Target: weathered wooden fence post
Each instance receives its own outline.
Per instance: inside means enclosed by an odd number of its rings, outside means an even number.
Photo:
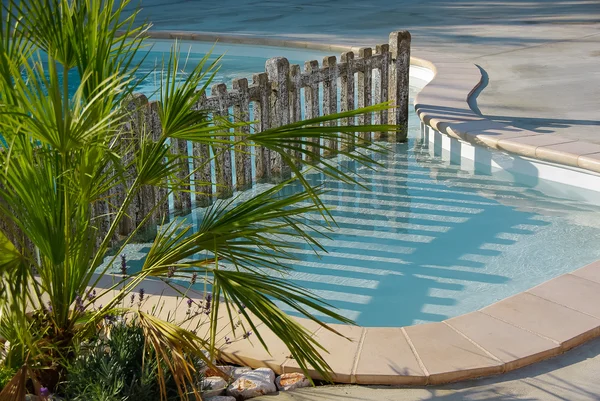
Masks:
[[[211,159],[209,145],[196,142],[192,144],[193,161],[195,197],[196,207],[205,207],[211,204],[212,200],[212,188]],[[198,103],[194,106],[196,110],[201,110],[205,108],[206,94],[202,93]]]
[[[120,129],[125,130],[120,133],[117,146],[120,148],[119,152],[122,156],[122,162],[124,166],[133,159],[133,149],[132,145],[133,139],[133,135],[131,127],[131,121],[126,121]],[[116,213],[125,200],[125,192],[129,183],[120,183],[111,189],[114,194],[113,199],[113,203],[115,210],[111,210],[111,213]],[[120,236],[124,236],[129,235],[132,229],[133,225],[130,217],[125,216],[119,223],[117,234]],[[135,112],[136,103],[132,98],[127,98],[125,101],[125,109],[130,115],[128,116],[131,120],[131,114]],[[131,211],[128,211],[129,216],[131,216]]]
[[[359,54],[363,67],[361,71],[358,72],[358,107],[361,108],[372,105],[372,73],[371,64],[372,48],[359,48]],[[359,115],[359,125],[371,125],[372,117],[370,113]],[[371,141],[371,132],[360,132],[360,138],[365,141]]]
[[[302,120],[301,107],[301,71],[299,65],[291,65],[290,68],[290,123],[298,122]],[[293,156],[299,163],[302,159],[301,144],[295,144],[296,149],[293,153]],[[302,138],[297,138],[295,139],[299,140]]]
[[[262,132],[270,127],[270,97],[269,99],[270,92],[268,75],[265,73],[253,74],[253,84],[258,92],[258,100],[254,105],[254,120],[257,120],[257,124],[255,124],[255,132]],[[255,146],[255,173],[257,181],[265,181],[269,179],[270,175],[270,150],[261,146]]]
[[[170,220],[167,183],[166,181],[160,184],[162,186],[155,188],[154,195],[154,203],[157,207],[154,214],[155,215],[154,219],[158,224],[168,223]],[[149,113],[150,127],[153,139],[157,142],[162,134],[162,125],[160,120],[159,111],[160,105],[158,101],[154,101],[149,104]]]
[[[138,196],[138,202],[139,206],[137,210],[136,225],[141,224],[144,218],[148,217],[140,233],[144,239],[153,238],[156,234],[157,222],[156,215],[153,211],[156,205],[155,188],[150,185],[145,185],[140,188]],[[138,125],[136,132],[138,136],[138,140],[151,141],[153,138],[151,109],[147,99],[145,99],[138,109]]]
[[[391,62],[389,86],[389,100],[395,108],[390,110],[389,117],[389,124],[398,126],[395,136],[395,141],[400,142],[407,141],[408,127],[409,85],[410,49],[411,37],[409,31],[395,31],[390,34],[389,39],[389,44],[391,55]]]
[[[304,66],[305,72],[308,76],[308,80],[307,87],[305,87],[305,119],[311,119],[319,117],[320,113],[319,108],[319,81],[317,76],[319,69],[318,61],[314,60],[305,62]],[[318,147],[309,145],[307,150],[312,153],[317,153],[319,148]],[[308,142],[319,143],[319,138],[310,138]]]
[[[215,156],[216,195],[220,199],[231,197],[233,192],[232,177],[231,151],[229,144],[225,144],[220,146],[218,145],[213,147],[213,152]],[[212,86],[211,91],[211,95],[216,97],[218,102],[218,110],[213,113],[224,118],[228,118],[228,107],[226,102],[227,92],[227,88],[225,84],[217,84]],[[228,131],[223,131],[224,135],[218,138],[227,140],[231,139]]]
[[[125,185],[120,185],[116,187],[117,193],[117,205],[122,204],[125,199],[125,195],[129,188],[132,187],[134,181],[135,167],[133,163],[136,151],[139,149],[142,138],[147,127],[145,127],[146,119],[144,112],[148,106],[148,100],[144,94],[136,94],[126,100],[125,109],[128,113],[126,121],[123,128],[125,132],[121,134],[120,145],[124,151],[123,156],[123,165],[129,165]],[[144,191],[140,189],[140,193],[131,202],[128,208],[127,214],[121,222],[119,233],[124,236],[129,236],[141,222],[141,218],[144,208],[142,204],[141,195]]]
[[[178,180],[178,186],[182,189],[179,191],[174,191],[174,211],[176,215],[181,215],[183,216],[189,214],[191,210],[190,173],[188,147],[187,140],[171,138],[172,144],[171,151],[172,149],[173,154],[182,158],[179,162],[180,166],[176,175],[176,179]]]
[[[248,145],[235,145],[235,151],[236,190],[243,190],[252,187],[252,174],[251,159]],[[246,78],[233,80],[232,86],[234,91],[237,91],[239,99],[233,107],[234,121],[237,122],[249,123],[249,99],[248,82]],[[249,125],[245,125],[236,129],[236,132],[246,136],[250,133],[250,129]],[[239,135],[235,137],[237,143],[243,137]]]
[[[341,89],[340,98],[340,108],[341,112],[346,112],[354,110],[355,106],[355,100],[354,96],[355,92],[354,65],[353,66],[354,54],[352,51],[341,54],[341,62],[346,64],[345,73],[341,75],[340,80]],[[351,135],[346,136],[341,145],[343,150],[354,151],[354,136]],[[342,125],[352,126],[355,125],[355,117],[349,117],[342,121]]]
[[[375,98],[374,103],[378,104],[384,102],[388,101],[389,93],[388,95],[390,54],[388,44],[376,45],[376,53],[381,59],[380,64],[380,68],[377,69],[377,77],[375,83]],[[375,113],[374,120],[374,124],[378,125],[387,124],[388,122],[388,110],[386,109],[379,112]],[[388,140],[389,136],[387,131],[383,132],[379,131],[374,133],[374,141],[384,140]]]
[[[280,127],[290,123],[290,108],[289,87],[288,83],[290,70],[289,62],[286,58],[280,57],[275,57],[266,61],[266,70],[271,86],[270,101],[271,127]],[[275,152],[271,152],[270,157],[270,164],[271,180],[280,181],[290,177],[290,169],[288,165],[283,162],[281,154]]]
[[[337,110],[337,60],[335,56],[323,57],[323,115],[335,114]],[[332,138],[327,139],[324,144],[326,148],[323,153],[325,157],[331,157],[338,149],[338,138]],[[327,126],[335,126],[335,122],[329,122]]]

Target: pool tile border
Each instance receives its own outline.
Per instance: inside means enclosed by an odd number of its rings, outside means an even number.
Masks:
[[[600,335],[600,260],[475,312],[440,322],[400,328],[360,327],[335,324],[331,326],[354,341],[347,341],[306,319],[297,319],[331,352],[324,357],[331,364],[336,382],[381,385],[416,385],[439,384],[503,373],[555,356]],[[418,57],[411,57],[411,63],[432,70],[436,76],[417,96],[415,103],[417,114],[425,124],[446,135],[468,142],[527,157],[583,169],[595,173],[600,172],[600,145],[550,136],[491,121],[473,112],[468,103],[469,98],[481,83],[481,73],[476,66],[447,56],[417,51]],[[223,359],[253,367],[269,366],[278,373],[298,371],[298,366],[280,341],[261,324],[256,328],[272,344],[269,353],[257,341],[236,343],[221,350]],[[202,32],[170,32],[152,31],[148,34],[155,39],[178,39],[303,48],[334,51],[357,50],[353,47],[246,36],[236,36]],[[314,378],[319,378],[315,371],[309,371]]]
[[[313,333],[329,352],[324,358],[332,367],[335,381],[341,383],[380,385],[434,385],[505,373],[558,355],[600,335],[600,293],[600,262],[595,262],[571,273],[560,276],[524,292],[500,301],[475,312],[448,319],[442,322],[403,327],[361,327],[334,324],[330,325],[353,341],[345,340],[321,327]],[[221,351],[226,360],[254,367],[268,366],[278,373],[296,372],[300,370],[296,362],[288,356],[281,358],[284,353],[278,340],[274,340],[276,352],[267,353],[260,344],[241,343],[233,356],[227,348]],[[308,370],[314,379],[322,379],[314,370]],[[315,324],[307,319],[297,318],[303,324]],[[565,288],[569,288],[566,295],[560,295]],[[272,334],[267,331],[266,339],[271,339]],[[580,294],[575,299],[569,294]],[[585,301],[591,293],[594,298]],[[259,325],[259,333],[264,334]]]

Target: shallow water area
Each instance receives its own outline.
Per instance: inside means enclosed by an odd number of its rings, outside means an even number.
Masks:
[[[595,245],[599,233],[598,206],[551,196],[510,180],[501,172],[488,175],[462,171],[432,155],[427,145],[413,139],[407,144],[394,146],[396,153],[383,160],[385,166],[374,171],[358,168],[369,191],[354,185],[325,182],[329,192],[323,197],[339,226],[323,242],[329,253],[318,258],[305,247],[295,254],[301,260],[293,265],[296,270],[290,277],[339,309],[362,326],[401,326],[442,320],[477,310],[499,300],[523,291],[551,278],[575,269],[600,258],[600,253]]]
[[[401,326],[441,320],[473,311],[530,288],[551,278],[575,269],[600,258],[600,250],[595,246],[600,233],[599,206],[552,196],[511,180],[501,171],[490,175],[464,171],[433,155],[427,144],[412,137],[407,144],[393,145],[394,152],[380,159],[384,166],[373,171],[363,167],[356,170],[366,188],[331,181],[314,174],[309,177],[312,184],[323,182],[328,191],[322,198],[338,225],[320,241],[328,251],[318,256],[307,244],[297,243],[298,250],[292,252],[299,260],[289,264],[295,269],[287,278],[308,289],[337,308],[339,312],[364,326]],[[128,260],[144,259],[144,245],[129,247]],[[240,195],[239,201],[269,187],[263,184]],[[204,211],[197,208],[188,218],[191,224],[197,224]],[[290,185],[285,191],[300,191],[300,185]]]

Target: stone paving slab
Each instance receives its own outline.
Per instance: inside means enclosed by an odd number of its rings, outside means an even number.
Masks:
[[[315,339],[322,345],[327,344],[325,347],[328,353],[324,355],[324,359],[331,367],[333,374],[333,378],[336,382],[349,383],[354,383],[353,373],[357,358],[360,352],[360,346],[366,329],[361,327],[345,325],[333,324],[332,327],[347,339],[343,338],[329,330],[321,328],[315,332]],[[290,359],[283,365],[283,373],[301,372],[299,365],[295,360]],[[311,369],[308,370],[312,378],[318,379],[322,379],[318,373]]]
[[[465,315],[449,319],[446,323],[499,359],[505,364],[506,370],[512,370],[547,358],[556,354],[559,344],[535,334],[480,312],[473,312]]]
[[[422,362],[418,360],[408,339],[405,332],[402,328],[369,328],[366,332],[354,374],[356,383],[361,384],[368,384],[374,382],[382,384],[426,384],[426,376]]]
[[[598,329],[600,325],[600,320],[593,317],[525,292],[508,298],[502,301],[484,308],[480,311],[493,317],[534,333],[558,343],[565,349],[571,348],[594,336],[598,335]]]
[[[413,345],[417,356],[422,362],[428,374],[428,384],[437,384],[461,380],[475,376],[497,374],[503,371],[502,362],[470,339],[453,329],[448,325],[442,322],[416,325],[404,328],[410,341]]]
[[[600,397],[600,337],[565,354],[501,375],[445,385],[409,387],[338,385],[307,388],[260,397],[255,401],[410,401],[512,401],[516,400],[529,401],[597,401]]]

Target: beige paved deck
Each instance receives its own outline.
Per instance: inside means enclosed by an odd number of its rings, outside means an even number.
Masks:
[[[562,353],[600,334],[600,260],[569,274],[563,275],[524,292],[472,313],[435,323],[399,328],[366,328],[341,325],[331,325],[354,341],[347,341],[305,320],[300,319],[330,353],[326,358],[334,372],[335,381],[343,383],[416,385],[438,384],[506,372]],[[425,53],[411,59],[413,63],[433,69],[437,75],[417,97],[415,108],[421,120],[438,131],[468,142],[559,164],[600,172],[600,145],[546,135],[487,120],[473,112],[466,101],[481,82],[481,74],[476,66],[452,58]],[[263,325],[257,329],[270,346],[269,353],[257,342],[238,342],[222,348],[222,356],[225,360],[254,367],[267,366],[279,373],[297,371],[298,367],[283,344]],[[285,46],[312,47],[309,43],[220,36],[220,41]],[[215,36],[187,33],[153,33],[156,37],[213,40]],[[314,47],[338,52],[349,47],[320,45]]]
[[[454,58],[436,54],[425,54],[422,59],[413,59],[413,63],[432,66],[437,75],[416,97],[415,108],[420,119],[437,131],[467,142],[504,151],[521,156],[529,157],[558,164],[590,170],[596,173],[600,172],[600,145],[593,143],[571,139],[557,135],[550,135],[523,129],[496,121],[492,121],[474,112],[469,105],[468,99],[481,83],[481,73],[475,65],[463,62]]]

